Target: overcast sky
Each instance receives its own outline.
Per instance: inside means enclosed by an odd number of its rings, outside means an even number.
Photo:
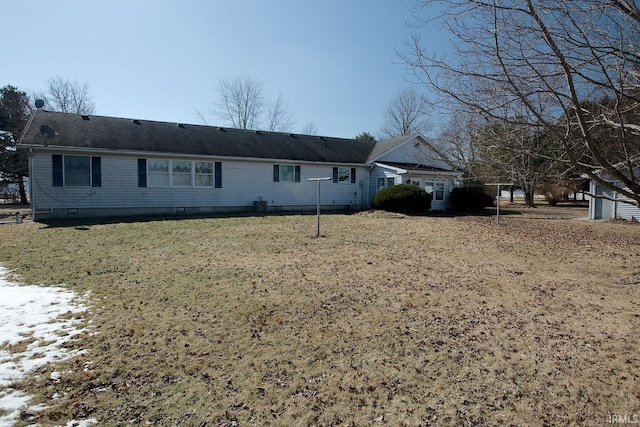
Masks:
[[[411,0],[127,0],[0,0],[0,20],[4,42],[4,59],[0,74],[0,86],[11,84],[27,92],[43,88],[47,77],[57,75],[88,83],[96,106],[96,114],[161,121],[199,123],[197,109],[205,115],[209,124],[227,125],[210,114],[216,95],[216,86],[223,76],[249,75],[263,82],[267,98],[273,100],[280,94],[288,104],[296,122],[293,131],[298,132],[311,121],[322,136],[352,137],[364,131],[377,135],[381,126],[383,111],[395,94],[411,85],[396,53],[412,33]],[[443,41],[432,34],[428,42],[436,51]]]

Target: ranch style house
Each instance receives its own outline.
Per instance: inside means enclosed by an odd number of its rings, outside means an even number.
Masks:
[[[432,210],[446,210],[451,190],[463,173],[423,136],[416,134],[375,141],[186,124],[36,110],[32,115],[17,145],[29,152],[29,185],[31,209],[34,221],[56,218],[166,215],[242,211],[315,210],[317,184],[308,179],[326,177],[332,178],[321,185],[321,209],[366,209],[379,190],[394,184],[409,183],[417,185],[432,193]]]

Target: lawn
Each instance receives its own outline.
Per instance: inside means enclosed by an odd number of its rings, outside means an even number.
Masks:
[[[70,419],[96,418],[103,425],[141,424],[210,426],[449,425],[603,425],[615,414],[640,415],[640,225],[563,219],[563,215],[521,214],[506,210],[498,226],[493,217],[415,217],[377,212],[323,216],[323,237],[315,238],[315,217],[303,215],[192,219],[50,226],[32,223],[0,225],[0,264],[15,271],[22,284],[63,285],[82,294],[88,292],[87,331],[68,345],[87,352],[55,366],[47,366],[18,386],[47,406],[33,415],[41,425],[63,424]],[[63,374],[54,381],[50,375],[54,370]]]

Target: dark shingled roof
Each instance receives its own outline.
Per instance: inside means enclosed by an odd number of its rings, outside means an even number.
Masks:
[[[22,146],[33,146],[66,147],[121,151],[159,152],[183,155],[274,159],[301,161],[343,163],[366,163],[376,143],[372,141],[261,131],[245,130],[188,124],[183,124],[122,118],[54,112],[39,109],[33,115],[19,142]],[[42,132],[51,129],[56,135],[46,139]]]

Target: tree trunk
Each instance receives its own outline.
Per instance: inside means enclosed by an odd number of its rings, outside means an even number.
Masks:
[[[535,205],[534,194],[534,190],[524,189],[524,195],[525,205],[528,207],[536,207]]]
[[[23,179],[20,179],[18,182],[19,187],[20,203],[23,204],[28,204],[28,202]]]

